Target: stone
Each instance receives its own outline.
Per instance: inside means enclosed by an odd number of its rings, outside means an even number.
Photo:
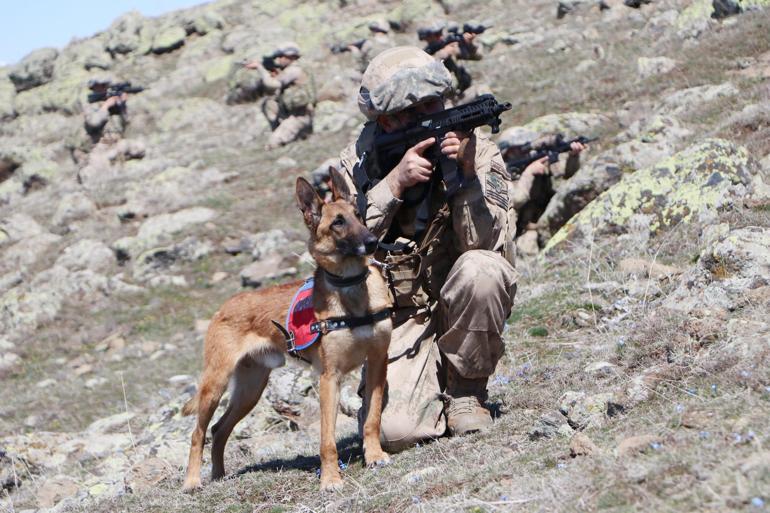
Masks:
[[[126,432],[130,431],[129,425],[130,421],[136,417],[136,413],[132,412],[123,412],[104,418],[95,421],[86,428],[86,433],[97,434],[109,434],[119,432]]]
[[[583,392],[568,391],[561,397],[559,408],[562,414],[567,417],[568,424],[575,429],[581,430],[589,428],[602,427],[607,411],[607,405],[613,398],[613,393],[601,393],[588,396]]]
[[[257,288],[261,286],[267,281],[297,273],[295,267],[282,267],[283,257],[277,254],[272,254],[254,262],[241,270],[240,275],[242,286]]]
[[[306,405],[307,398],[313,388],[314,383],[311,372],[308,368],[293,364],[277,368],[272,373],[265,392],[265,396],[267,400],[277,412],[283,415],[291,415],[296,416],[301,415]]]
[[[611,374],[612,372],[617,366],[609,362],[603,361],[595,362],[588,365],[584,368],[584,372],[588,374]]]
[[[183,27],[177,26],[171,26],[162,29],[155,35],[151,48],[152,52],[158,54],[172,51],[184,45],[185,40],[187,33]]]
[[[623,180],[604,192],[577,215],[571,219],[550,239],[545,249],[550,250],[563,241],[595,236],[594,232],[602,233],[623,231],[632,216],[641,211],[652,217],[649,227],[650,235],[682,222],[697,222],[702,218],[708,221],[714,213],[746,195],[752,176],[759,172],[759,164],[745,149],[722,139],[708,139],[681,152],[651,167],[626,176]]]
[[[81,192],[73,192],[63,196],[51,220],[52,224],[56,226],[70,226],[73,222],[89,218],[96,213],[96,206],[89,196]]]
[[[107,40],[105,44],[105,50],[111,54],[127,54],[139,49],[142,43],[141,38],[141,34],[142,30],[145,25],[145,21],[141,14],[137,11],[131,11],[116,19],[107,31]]]
[[[9,79],[13,82],[17,92],[25,91],[39,86],[49,82],[53,79],[54,62],[60,53],[54,48],[43,48],[34,51],[27,55],[17,64],[11,68],[8,74]]]
[[[570,455],[573,459],[578,456],[590,456],[598,453],[599,449],[593,441],[583,433],[579,432],[573,435],[570,441]]]
[[[663,114],[670,114],[676,116],[692,112],[706,105],[719,99],[735,96],[739,94],[739,89],[730,82],[719,84],[698,86],[676,91],[667,95],[662,98],[662,106],[659,112]]]
[[[11,81],[6,76],[0,76],[0,121],[8,121],[16,117],[16,113],[14,105],[15,91],[16,93],[15,87]],[[4,181],[1,175],[5,174],[0,170],[0,182]]]
[[[155,457],[151,457],[134,464],[130,469],[126,477],[126,489],[134,494],[151,492],[165,479],[174,475],[176,470],[173,466],[163,459]]]
[[[683,271],[677,267],[661,264],[657,262],[639,258],[624,258],[618,264],[619,271],[627,275],[643,277],[647,277],[660,280],[671,278],[679,274]]]
[[[170,242],[174,235],[192,226],[204,223],[214,218],[216,214],[211,208],[199,207],[187,208],[173,213],[163,214],[149,218],[143,222],[136,236],[120,239],[114,243],[114,248],[118,253],[118,258],[133,258],[137,256],[143,251],[154,246]]]
[[[676,290],[668,296],[664,303],[667,308],[686,312],[690,312],[700,308],[719,308],[733,311],[748,291],[770,285],[770,229],[750,226],[732,231],[702,252],[696,266],[683,274]]]
[[[111,268],[116,260],[113,251],[102,242],[90,239],[82,239],[74,244],[64,249],[63,253],[56,261],[56,265],[59,265],[71,271],[75,271],[89,269],[96,272],[104,272]]]
[[[6,352],[8,353],[0,353],[0,377],[4,377],[18,370],[21,365],[22,361],[21,357],[14,353]]]
[[[550,438],[561,435],[570,436],[573,430],[567,422],[567,418],[558,411],[553,410],[542,414],[529,431],[528,435],[531,440],[535,440],[541,438]]]
[[[637,58],[637,70],[638,74],[641,79],[646,79],[653,76],[667,73],[671,71],[676,67],[677,63],[675,60],[665,57],[654,57],[652,58],[642,57]]]
[[[650,450],[656,444],[662,443],[662,437],[655,435],[641,435],[625,438],[619,443],[616,449],[616,456],[619,458],[625,458],[644,451]]]
[[[52,508],[61,501],[74,495],[79,491],[79,484],[71,478],[61,475],[45,480],[38,488],[36,494],[37,503],[42,508]]]

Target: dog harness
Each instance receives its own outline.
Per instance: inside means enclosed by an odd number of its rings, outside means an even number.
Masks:
[[[370,325],[388,318],[391,314],[391,309],[387,308],[359,317],[335,317],[317,321],[313,305],[313,297],[314,277],[309,277],[301,286],[294,296],[290,305],[285,322],[285,326],[275,321],[271,321],[284,336],[287,344],[287,351],[290,356],[306,361],[298,352],[308,348],[318,340],[320,336],[332,331],[343,329],[353,329],[361,326]],[[348,282],[343,286],[350,286],[362,282],[356,279]]]

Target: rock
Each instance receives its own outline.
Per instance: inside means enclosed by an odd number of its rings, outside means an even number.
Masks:
[[[687,7],[679,12],[675,25],[678,35],[683,38],[690,38],[697,37],[705,30],[709,27],[712,21],[711,16],[713,12],[713,0],[695,0]]]
[[[105,50],[111,54],[126,54],[138,50],[142,43],[141,36],[142,29],[145,25],[145,21],[138,11],[131,11],[116,19],[107,31],[107,40],[105,46]]]
[[[17,64],[11,68],[8,74],[9,79],[13,82],[17,92],[25,91],[47,83],[52,80],[54,69],[54,62],[60,53],[54,48],[43,48],[34,51],[27,55]]]
[[[606,191],[560,229],[548,243],[545,250],[549,250],[565,240],[591,236],[594,231],[602,233],[623,231],[629,220],[636,212],[643,211],[652,218],[649,228],[651,234],[681,222],[698,222],[700,218],[708,219],[718,210],[745,196],[752,177],[758,172],[759,164],[751,157],[746,149],[724,140],[712,139],[691,147],[652,167],[624,177],[622,181]]]
[[[612,372],[617,366],[609,362],[603,361],[595,362],[588,365],[584,368],[584,372],[588,374],[611,374]]]
[[[8,353],[0,353],[0,378],[5,377],[5,376],[14,372],[19,368],[22,362],[21,357],[14,353],[6,352]]]
[[[92,216],[96,211],[96,205],[87,195],[81,192],[74,192],[63,196],[51,220],[52,224],[59,226],[67,226],[76,221],[86,219]]]
[[[558,411],[550,411],[543,414],[535,423],[528,433],[529,439],[534,440],[541,438],[551,438],[558,435],[565,436],[570,436],[574,431],[567,422],[567,418]]]
[[[564,394],[560,400],[560,410],[563,415],[567,417],[568,424],[575,429],[582,430],[588,428],[600,427],[604,423],[604,418],[607,412],[607,404],[612,400],[613,394],[609,393],[601,393],[588,396],[583,392],[577,392],[569,391]]]
[[[215,217],[216,213],[211,209],[203,207],[195,207],[193,208],[185,209],[169,214],[163,214],[147,219],[141,226],[136,237],[129,237],[118,240],[113,246],[118,253],[118,259],[134,258],[142,251],[161,244],[170,242],[173,236],[191,226],[207,222]]]
[[[211,277],[209,281],[210,284],[214,285],[222,282],[230,276],[227,272],[219,271],[214,273]]]
[[[183,27],[177,26],[171,26],[162,29],[155,35],[151,48],[152,52],[157,54],[169,52],[178,48],[184,44],[187,33]]]
[[[582,433],[578,432],[573,435],[570,441],[570,456],[574,458],[578,456],[590,456],[598,453],[599,449],[589,437]]]
[[[565,113],[544,115],[529,122],[522,127],[511,127],[502,132],[498,140],[504,140],[507,134],[522,128],[535,133],[535,138],[560,133],[567,138],[573,138],[582,135],[589,138],[598,136],[603,129],[611,125],[611,120],[603,114],[580,112],[567,112]]]
[[[732,231],[724,238],[702,252],[697,265],[682,275],[679,286],[663,303],[668,308],[688,312],[701,308],[722,308],[728,310],[735,309],[742,297],[751,290],[770,285],[770,229],[761,227],[747,227]]]
[[[286,365],[273,371],[265,392],[265,397],[276,411],[284,415],[300,416],[306,404],[307,397],[313,388],[314,381],[311,377],[311,370],[297,365]]]
[[[267,281],[290,275],[296,274],[297,270],[293,267],[282,267],[284,258],[277,254],[272,254],[254,262],[241,271],[240,275],[242,286],[258,288]]]
[[[131,467],[125,479],[126,483],[126,487],[129,492],[136,494],[150,492],[155,489],[163,480],[174,475],[177,470],[166,461],[160,458],[154,457],[150,457],[135,464]]]
[[[538,237],[538,232],[535,230],[528,230],[516,239],[516,245],[518,254],[526,256],[534,256],[539,252]]]
[[[143,252],[135,258],[133,275],[136,280],[141,281],[148,281],[169,270],[178,262],[192,262],[201,259],[210,254],[213,248],[209,243],[200,241],[194,237],[189,237],[178,244],[157,248],[153,248]]]
[[[618,267],[619,271],[627,275],[643,277],[647,277],[660,280],[672,277],[676,275],[681,274],[682,270],[678,268],[639,258],[625,258],[619,262]]]
[[[676,116],[695,111],[716,100],[738,95],[740,90],[730,82],[716,85],[706,85],[680,90],[663,97],[662,102],[661,114],[670,114]]]
[[[70,478],[62,475],[45,480],[38,489],[36,495],[38,505],[42,508],[51,508],[63,500],[76,494],[80,488],[77,482]]]
[[[43,234],[45,230],[31,217],[22,213],[16,213],[0,221],[0,248],[3,244],[16,242],[25,238]]]
[[[95,272],[104,272],[111,268],[115,259],[113,251],[103,243],[99,241],[88,239],[82,239],[71,246],[65,248],[62,255],[57,259],[56,264],[61,266],[71,271],[85,270],[88,269]]]
[[[626,438],[621,441],[616,449],[616,456],[620,458],[628,457],[640,452],[643,452],[652,448],[657,444],[662,443],[662,437],[655,435],[640,435]]]
[[[640,57],[637,60],[637,71],[641,79],[645,79],[653,76],[667,73],[673,70],[677,64],[675,60],[665,57],[656,57],[652,58]]]
[[[136,417],[136,413],[130,412],[124,412],[100,419],[90,424],[86,429],[86,433],[97,434],[109,434],[119,432],[126,432],[130,431],[129,422]]]
[[[441,472],[439,468],[434,466],[430,466],[415,470],[404,475],[401,479],[402,483],[409,485],[415,485],[430,479],[438,473]]]
[[[16,113],[14,105],[15,88],[12,82],[4,76],[0,76],[0,121],[8,121],[15,117]],[[4,172],[0,170],[0,183],[4,180],[3,176]]]

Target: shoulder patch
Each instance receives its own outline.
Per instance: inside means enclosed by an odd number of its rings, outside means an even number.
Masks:
[[[508,209],[509,204],[508,193],[508,185],[502,174],[498,172],[493,163],[493,168],[486,175],[486,181],[484,194],[486,198],[493,202],[503,209]]]

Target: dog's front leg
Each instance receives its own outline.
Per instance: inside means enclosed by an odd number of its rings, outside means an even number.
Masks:
[[[339,388],[341,375],[333,370],[325,370],[320,378],[321,433],[320,457],[321,461],[321,490],[340,490],[343,482],[338,467],[338,457],[335,434],[336,420],[339,403]]]
[[[389,457],[382,449],[380,439],[382,406],[387,372],[387,346],[383,348],[379,347],[372,348],[367,356],[367,362],[365,392],[365,398],[367,414],[363,429],[363,441],[365,461],[368,466],[389,463]]]

